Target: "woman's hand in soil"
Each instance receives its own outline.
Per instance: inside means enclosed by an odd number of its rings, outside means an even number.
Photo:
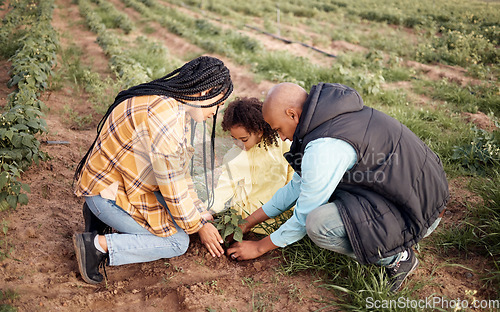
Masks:
[[[224,250],[222,246],[223,240],[218,231],[213,224],[209,223],[205,223],[202,228],[198,231],[201,241],[205,246],[214,258],[215,256],[219,257],[224,254]]]
[[[259,241],[245,241],[237,242],[231,245],[227,252],[231,258],[239,261],[243,260],[247,260],[254,259],[260,256],[269,251],[277,248],[278,246],[274,245],[271,240],[269,235],[267,237]]]

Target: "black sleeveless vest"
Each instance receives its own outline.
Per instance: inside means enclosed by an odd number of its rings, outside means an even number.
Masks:
[[[312,88],[303,108],[290,151],[284,155],[295,171],[300,174],[302,157],[307,144],[315,139],[327,137],[341,139],[351,144],[357,154],[357,162],[344,176],[330,199],[337,204],[358,261],[363,264],[374,263],[378,260],[398,253],[415,244],[423,237],[444,208],[449,198],[448,183],[439,157],[424,144],[416,135],[394,118],[364,105],[360,96],[355,90],[341,84],[326,84],[320,83]]]

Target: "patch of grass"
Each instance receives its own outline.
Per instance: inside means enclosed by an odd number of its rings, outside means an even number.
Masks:
[[[487,114],[491,112],[497,116],[500,116],[500,98],[498,85],[491,83],[485,83],[478,85],[470,85],[463,87],[445,79],[438,81],[422,81],[416,84],[416,88],[415,89],[418,93],[430,95],[435,99],[449,102],[453,104],[456,111],[463,112],[477,113],[479,110]]]
[[[335,307],[339,308],[343,311],[413,311],[434,311],[431,309],[423,309],[417,306],[401,304],[397,304],[402,297],[408,300],[419,300],[420,298],[413,297],[416,292],[423,287],[423,284],[416,282],[406,285],[396,293],[391,292],[387,285],[388,282],[383,268],[368,269],[363,272],[360,270],[353,272],[346,279],[352,282],[352,286],[349,285],[343,286],[338,283],[326,284],[326,288],[336,291],[340,298],[332,301],[323,308],[331,307]],[[382,303],[388,303],[386,308]]]
[[[494,168],[500,168],[500,127],[491,132],[473,126],[472,130],[474,134],[473,140],[464,145],[454,147],[454,153],[451,158],[451,159],[455,161],[461,166],[465,168],[473,174],[487,175],[490,170],[494,170]]]
[[[83,115],[73,110],[69,105],[65,105],[63,109],[64,114],[69,118],[65,119],[70,123],[70,128],[80,130],[85,129],[89,129],[91,124],[93,120],[93,118],[92,114]]]
[[[292,82],[304,87],[307,91],[311,86],[321,82],[335,82],[344,84],[354,88],[363,93],[370,94],[374,94],[378,93],[380,89],[380,85],[384,80],[380,74],[372,74],[368,69],[351,67],[338,63],[334,63],[330,68],[313,64],[307,59],[300,57],[296,57],[286,52],[280,51],[278,52],[269,52],[263,53],[257,57],[252,63],[254,71],[265,78],[277,82]]]
[[[143,27],[142,29],[142,33],[147,34],[145,35],[153,34],[156,30],[155,28],[150,25],[146,23]]]
[[[0,241],[0,262],[4,260],[9,257],[10,253],[13,251],[13,247],[11,245],[5,238],[7,234],[8,230],[8,222],[4,220],[0,223],[1,236]],[[0,300],[2,295],[0,292]]]
[[[435,243],[435,245],[441,248],[443,252],[448,253],[452,250],[453,251],[469,251],[474,242],[476,238],[473,225],[465,222],[465,223],[456,224],[452,224],[448,226],[443,226],[438,229],[434,234],[432,239]]]
[[[242,277],[242,284],[249,287],[252,293],[251,298],[250,306],[252,311],[273,311],[273,302],[276,301],[271,299],[269,294],[262,292],[256,292],[260,286],[261,282],[257,281],[250,277]]]
[[[486,252],[491,258],[497,270],[492,271],[486,281],[496,286],[497,292],[500,288],[500,202],[500,173],[500,169],[497,165],[497,168],[492,170],[487,178],[481,178],[473,181],[471,185],[472,190],[476,192],[482,197],[484,202],[482,207],[478,208],[474,220],[478,240],[473,241],[483,247]]]
[[[364,311],[371,300],[396,300],[400,297],[413,298],[413,294],[424,285],[416,282],[406,283],[397,294],[392,293],[388,285],[388,280],[384,271],[386,269],[373,265],[362,265],[353,259],[343,255],[321,248],[316,245],[306,236],[301,240],[293,244],[282,249],[285,261],[282,267],[285,273],[289,274],[307,270],[327,272],[328,277],[324,282],[323,286],[335,292],[337,300],[325,303],[327,305],[323,309],[334,307],[339,308],[343,311]],[[421,311],[408,306],[408,310],[387,310],[390,311]]]
[[[157,79],[162,77],[173,70],[183,65],[180,61],[170,57],[169,53],[166,47],[159,42],[151,40],[144,36],[140,36],[135,39],[134,45],[125,51],[129,56],[144,68],[151,79]]]
[[[117,10],[112,4],[107,1],[103,0],[91,0],[99,5],[96,12],[101,18],[103,22],[107,28],[119,28],[123,30],[125,34],[129,34],[133,30],[134,26],[127,15]]]
[[[16,312],[17,310],[18,309],[10,305],[19,298],[19,294],[18,294],[14,291],[10,289],[8,289],[4,290],[0,289],[0,312]]]
[[[382,73],[383,76],[386,82],[407,81],[408,81],[414,76],[414,72],[410,69],[406,67],[397,66],[395,67],[389,67],[384,69]]]
[[[302,302],[304,297],[301,291],[296,285],[292,283],[292,284],[289,285],[288,296],[292,301]]]
[[[51,90],[59,90],[63,87],[64,83],[68,81],[72,83],[77,87],[80,88],[81,78],[85,69],[89,69],[89,67],[85,68],[81,63],[81,58],[83,54],[82,49],[73,44],[66,48],[59,51],[61,63],[52,80],[50,87]]]
[[[91,95],[89,99],[98,115],[103,115],[121,87],[121,82],[108,77],[102,77],[96,72],[92,71],[92,67],[84,65],[81,60],[84,52],[74,44],[71,45],[60,51],[61,61],[61,65],[52,81],[50,88],[52,90],[60,90],[64,85],[69,83],[76,93],[87,92]],[[78,120],[77,124],[81,123]],[[74,117],[78,119],[79,116]]]

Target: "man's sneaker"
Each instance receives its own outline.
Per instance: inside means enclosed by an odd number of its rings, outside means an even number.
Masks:
[[[73,235],[73,240],[75,251],[80,273],[82,277],[87,283],[94,284],[99,284],[104,280],[103,275],[99,271],[100,266],[104,267],[105,263],[108,258],[108,254],[100,252],[95,246],[94,243],[95,236],[98,235],[96,231],[92,233],[82,233]]]
[[[408,258],[404,261],[400,261],[392,268],[385,268],[388,275],[389,279],[390,290],[393,292],[397,292],[406,278],[417,268],[419,262],[412,248],[407,248]]]
[[[83,213],[84,221],[85,225],[84,232],[96,232],[100,235],[108,234],[112,232],[112,228],[103,222],[98,218],[95,216],[86,203],[85,204],[84,202],[82,211]]]

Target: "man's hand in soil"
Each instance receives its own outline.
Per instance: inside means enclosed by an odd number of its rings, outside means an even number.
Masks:
[[[231,245],[227,252],[231,257],[233,259],[241,261],[242,260],[247,260],[254,259],[260,256],[269,251],[277,248],[278,246],[274,245],[271,240],[269,235],[268,236],[259,241],[245,241],[237,242]]]
[[[205,223],[202,228],[198,231],[201,241],[206,247],[213,257],[219,257],[224,254],[224,250],[222,246],[223,240],[218,231],[213,224],[209,223]]]

